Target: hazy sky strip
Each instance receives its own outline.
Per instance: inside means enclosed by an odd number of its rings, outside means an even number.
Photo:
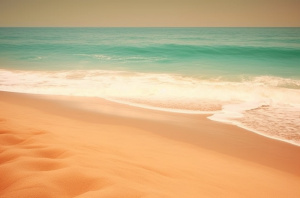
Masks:
[[[189,27],[193,26],[208,27],[247,27],[251,26],[264,27],[274,27],[300,26],[300,0],[0,0],[0,26],[55,26],[72,27],[76,26],[89,27],[133,27]]]

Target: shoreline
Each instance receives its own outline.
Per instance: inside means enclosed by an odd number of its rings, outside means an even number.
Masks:
[[[121,196],[127,197],[138,196],[161,197],[196,197],[200,195],[208,197],[264,197],[266,192],[275,197],[289,196],[295,198],[300,196],[300,192],[298,188],[300,181],[300,158],[300,147],[277,140],[271,139],[235,126],[209,120],[206,115],[193,115],[165,112],[134,107],[96,98],[72,97],[52,97],[40,95],[0,92],[0,133],[1,148],[0,159],[0,171],[3,176],[1,183],[0,196],[9,197],[24,195],[39,195],[43,197],[54,197],[59,195],[63,197],[106,197]]]
[[[260,132],[245,126],[244,126],[241,124],[237,122],[231,121],[232,122],[228,121],[220,121],[212,119],[209,118],[209,117],[207,118],[211,120],[211,121],[220,122],[222,123],[236,126],[244,130],[247,130],[248,131],[264,137],[267,138],[283,142],[289,144],[293,145],[294,146],[300,147],[299,143],[296,143],[296,142],[283,139],[273,136],[269,135],[265,133]]]
[[[233,125],[238,127],[244,130],[246,130],[265,137],[268,138],[275,140],[281,141],[292,145],[300,147],[300,144],[290,140],[286,140],[278,137],[272,136],[262,132],[260,132],[256,130],[249,127],[247,127],[240,123],[236,121],[220,120],[212,118],[209,118],[214,115],[213,114],[223,111],[221,110],[207,111],[185,110],[181,110],[173,109],[158,107],[147,105],[135,103],[127,102],[117,100],[107,99],[103,99],[110,101],[114,103],[118,103],[118,104],[131,106],[134,108],[141,108],[146,109],[152,111],[160,111],[168,113],[188,114],[188,115],[192,114],[193,115],[202,115],[206,116],[206,118],[212,121],[230,125]]]
[[[3,69],[1,75],[4,80],[1,90],[16,92],[26,92],[30,94],[71,95],[105,98],[113,102],[150,109],[172,112],[195,114],[202,114],[213,113],[212,118],[216,121],[233,124],[240,127],[266,137],[286,142],[300,147],[299,138],[300,125],[297,121],[299,108],[293,105],[298,104],[299,93],[299,89],[290,89],[292,85],[296,88],[299,83],[296,79],[285,78],[273,76],[260,76],[244,77],[247,79],[234,82],[201,78],[197,78],[171,74],[162,74],[123,71],[105,70],[88,70],[36,71],[16,71]],[[23,79],[24,83],[19,84],[13,81],[17,79]],[[285,99],[285,95],[289,95],[289,99]],[[123,82],[128,82],[125,86]],[[280,132],[285,129],[285,133]],[[164,90],[169,90],[165,93],[164,94]],[[207,100],[206,95],[209,96]]]

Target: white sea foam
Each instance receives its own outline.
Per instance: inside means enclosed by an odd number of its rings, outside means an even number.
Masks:
[[[82,56],[94,58],[100,60],[111,60],[112,58],[113,57],[101,54],[75,54],[73,55]]]
[[[203,79],[193,78],[172,74],[137,73],[133,72],[117,71],[91,70],[55,71],[22,71],[0,70],[0,90],[6,91],[41,94],[82,96],[95,97],[100,97],[119,102],[142,107],[175,112],[188,113],[213,113],[210,119],[237,125],[262,134],[268,136],[286,141],[295,144],[300,145],[300,98],[299,80],[290,79],[268,76],[255,77],[240,81],[224,81],[220,79]]]

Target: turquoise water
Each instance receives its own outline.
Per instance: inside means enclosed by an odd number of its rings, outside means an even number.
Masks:
[[[234,124],[266,136],[300,145],[300,28],[0,28],[0,90],[57,95],[73,95],[104,98],[115,101],[148,108],[186,113],[212,113],[211,119]]]
[[[83,69],[103,69],[126,70],[145,72],[157,72],[202,75],[210,75],[214,76],[225,75],[231,76],[236,75],[273,75],[278,76],[300,78],[299,70],[300,54],[300,28],[0,28],[0,52],[1,60],[10,65],[7,68],[42,70]]]

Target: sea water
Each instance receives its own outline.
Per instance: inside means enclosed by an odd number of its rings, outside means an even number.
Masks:
[[[75,96],[98,97],[126,104],[159,110],[193,114],[204,113],[211,114],[210,119],[233,124],[265,136],[300,145],[300,28],[0,28],[0,90],[16,92],[56,95],[70,95]]]

